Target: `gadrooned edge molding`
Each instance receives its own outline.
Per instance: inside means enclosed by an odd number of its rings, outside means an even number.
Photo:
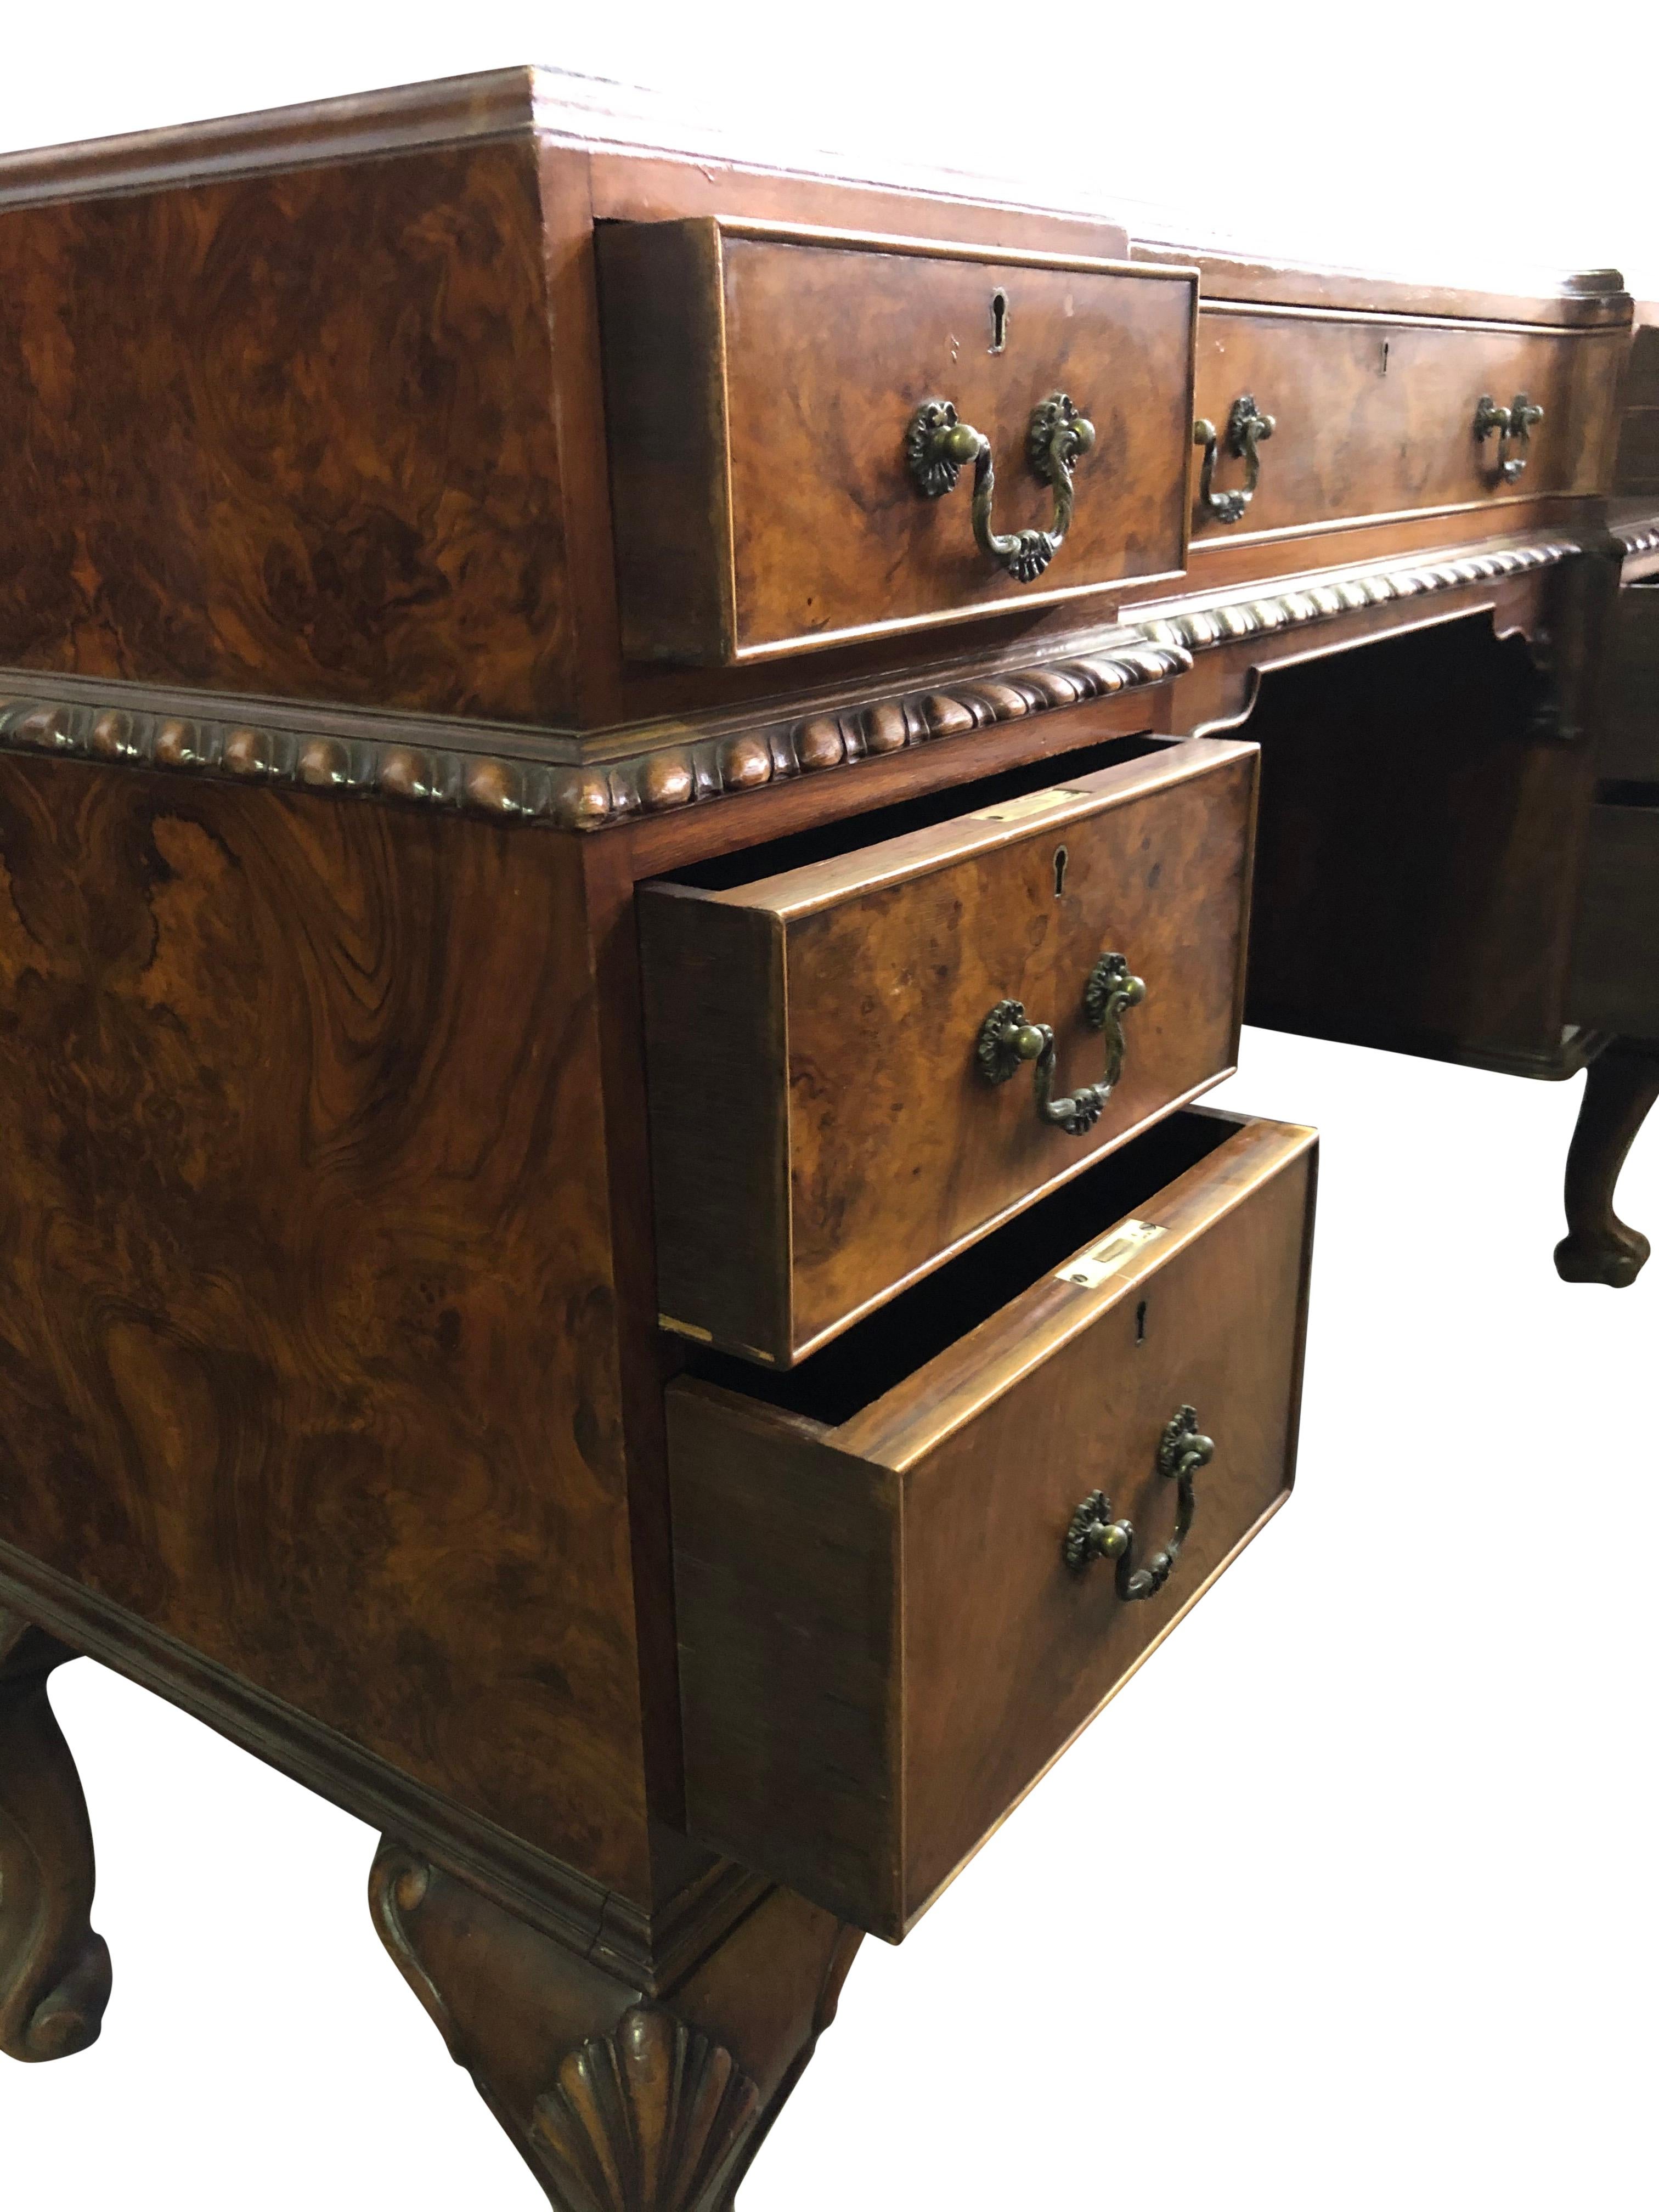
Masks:
[[[778,721],[764,726],[658,746],[606,764],[556,765],[375,738],[327,736],[283,728],[279,718],[221,719],[26,696],[0,700],[0,748],[226,776],[240,781],[344,796],[367,795],[477,816],[592,832],[1107,696],[1159,685],[1190,671],[1198,653],[1377,607],[1552,567],[1590,549],[1577,539],[1559,539],[1352,574],[1143,622],[1097,650]],[[1627,556],[1659,547],[1659,520],[1612,533]]]

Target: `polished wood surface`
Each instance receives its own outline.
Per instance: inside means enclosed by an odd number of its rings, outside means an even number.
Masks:
[[[598,1024],[574,855],[561,841],[162,777],[12,759],[0,763],[0,988],[9,1012],[4,1103],[0,1538],[398,1764],[432,1789],[622,1891],[649,1899],[651,1883],[603,1158],[597,1138]]]
[[[1006,599],[1026,605],[1122,580],[1178,573],[1185,564],[1184,497],[1196,288],[1193,274],[1079,260],[1001,259],[959,246],[750,229],[696,217],[675,223],[602,225],[598,234],[610,450],[625,655],[708,662],[794,652],[846,635],[904,630]],[[1026,459],[1031,411],[1054,392],[1066,392],[1094,425],[1098,444],[1077,464],[1077,514],[1063,549],[1036,583],[1017,583],[975,546],[968,516],[971,468],[948,495],[926,498],[904,466],[905,431],[921,404],[940,398],[991,440],[996,470],[995,528],[1046,526],[1053,501]]]
[[[488,145],[286,171],[164,191],[16,208],[0,215],[0,468],[37,519],[0,550],[0,663],[387,707],[536,720],[557,711],[570,646],[554,428],[536,165],[529,146]]]
[[[392,1838],[385,1839],[370,1875],[370,1909],[390,1954],[558,2212],[725,2212],[770,2122],[831,2023],[860,1935],[787,1891],[771,1890],[721,1947],[666,1990],[649,1993],[603,1972]]]
[[[1071,775],[1045,790],[1041,773],[953,794],[937,821],[884,837],[878,814],[847,849],[723,886],[696,880],[647,885],[641,897],[661,1311],[671,1326],[782,1364],[800,1357],[1007,1213],[1228,1073],[1236,1060],[1255,763],[1249,746],[1197,741]],[[1040,1120],[1029,1066],[997,1085],[986,1081],[975,1050],[985,1018],[1008,1000],[1056,1032],[1055,1097],[1103,1079],[1107,1047],[1085,1018],[1085,989],[1096,962],[1118,951],[1146,985],[1145,1002],[1123,1014],[1123,1073],[1095,1127],[1077,1136]]]
[[[870,1930],[896,1941],[1006,1812],[1279,1503],[1292,1474],[1315,1152],[1311,1132],[1194,1115],[1162,1130],[1067,1192],[1060,1217],[1004,1255],[983,1247],[982,1272],[1017,1293],[974,1328],[968,1291],[941,1277],[937,1295],[967,1333],[850,1412],[835,1399],[876,1386],[880,1364],[850,1340],[838,1370],[810,1364],[776,1405],[694,1380],[670,1389],[670,1428],[689,1820],[694,1835],[767,1870]],[[1149,1601],[1122,1602],[1106,1565],[1077,1575],[1061,1557],[1068,1522],[1081,1500],[1099,1486],[1149,1549],[1170,1540],[1176,1502],[1156,1463],[1164,1425],[1188,1402],[1217,1442],[1215,1461],[1198,1474],[1196,1516],[1165,1590]],[[1092,1249],[1130,1214],[1162,1231],[1091,1288],[1065,1276],[1079,1232]],[[926,1303],[878,1325],[902,1340],[939,1323]]]
[[[1553,494],[1595,492],[1605,480],[1614,395],[1627,339],[1624,331],[1561,332],[1328,310],[1315,313],[1207,302],[1200,317],[1195,411],[1223,427],[1236,398],[1249,393],[1277,426],[1261,451],[1261,482],[1244,518],[1229,526],[1195,505],[1193,537],[1227,541],[1271,532],[1328,528],[1345,520],[1456,508],[1495,520],[1506,506]],[[1511,484],[1499,475],[1498,437],[1475,438],[1476,407],[1484,394],[1506,409],[1519,392],[1546,409],[1527,446],[1525,475]],[[1218,487],[1237,481],[1237,464],[1217,472]]]
[[[1599,860],[1604,817],[1638,844],[1654,792],[1647,586],[1659,571],[1651,320],[1607,270],[1517,295],[1136,241],[1115,213],[937,177],[846,175],[619,111],[614,92],[513,71],[0,163],[0,449],[21,491],[0,573],[0,2041],[27,2056],[89,2040],[107,1995],[80,1793],[45,1699],[44,1674],[70,1650],[123,1670],[384,1832],[371,1901],[392,1954],[561,2212],[729,2212],[729,2195],[828,2018],[860,1924],[896,1936],[1287,1491],[1297,1424],[1313,1139],[1174,1108],[1235,1058],[1256,743],[1261,744],[1252,1012],[1305,1031],[1586,1082],[1563,1273],[1628,1282],[1644,1243],[1611,1214],[1612,1181],[1650,1093],[1651,1057],[1589,1023],[1648,1019],[1652,856]],[[967,483],[928,502],[903,477],[908,412],[937,392],[994,441],[998,528],[1048,519],[1024,451],[1030,409],[1060,383],[1097,424],[1069,542],[1034,586],[1001,581],[974,553]],[[1004,994],[1061,1033],[1060,1088],[1104,1073],[1075,1001],[1102,949],[1146,976],[1117,1097],[1084,1139],[1040,1125],[1030,1078],[975,1089],[970,1040]],[[1218,1444],[1170,1585],[1143,1602],[1060,1561],[1068,1516],[1104,1481],[1148,1548],[1174,1528],[1157,1437],[1189,1401]],[[1196,291],[1201,411],[1220,425],[1243,389],[1278,417],[1256,501],[1235,527],[1199,517],[1188,349]],[[1545,405],[1518,481],[1472,434],[1486,389]],[[1166,1231],[1057,1281],[1079,1241],[1150,1212]]]
[[[33,2063],[74,2055],[98,2039],[112,1974],[107,1947],[89,1924],[95,1876],[92,1838],[78,1776],[50,1706],[46,1684],[52,1670],[76,1655],[15,1614],[0,1609],[0,2052]]]

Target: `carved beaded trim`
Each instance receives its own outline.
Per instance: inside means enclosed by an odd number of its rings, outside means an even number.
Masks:
[[[1376,606],[1553,566],[1584,550],[1565,539],[1370,572],[1138,624],[1098,651],[779,722],[764,727],[651,750],[607,765],[550,764],[373,739],[304,734],[267,725],[25,698],[0,702],[0,747],[219,775],[299,789],[382,797],[479,815],[591,831],[1119,692],[1158,685],[1191,670],[1195,653]],[[1617,534],[1628,554],[1659,546],[1658,523]]]
[[[1614,527],[1611,534],[1626,558],[1638,557],[1659,550],[1659,520]]]

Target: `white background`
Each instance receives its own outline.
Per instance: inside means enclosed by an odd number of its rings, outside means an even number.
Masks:
[[[1542,1085],[1252,1031],[1224,1102],[1323,1128],[1322,1180],[1298,1495],[899,1951],[867,1944],[829,2036],[743,2193],[744,2212],[1134,2204],[1142,2212],[1437,2212],[1651,2206],[1656,1826],[1651,1774],[1659,1266],[1626,1293],[1558,1283],[1559,1180],[1580,1085]],[[7,20],[5,142],[47,143],[533,58],[665,87],[790,142],[1031,174],[1047,188],[1181,207],[1266,245],[1480,277],[1519,264],[1617,264],[1659,293],[1649,170],[1659,49],[1653,14],[1614,8],[871,7],[822,9],[319,6],[76,8]],[[117,1677],[82,1664],[54,1683],[92,1808],[117,1987],[100,2045],[59,2066],[0,2069],[0,2204],[201,2212],[533,2207],[543,2200],[380,1948],[362,1902],[371,1833]],[[1659,1124],[1632,1157],[1621,1211],[1659,1233]]]

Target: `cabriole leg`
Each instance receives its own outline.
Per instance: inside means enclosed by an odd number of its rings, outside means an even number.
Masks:
[[[21,2061],[39,2062],[71,2055],[97,2040],[111,1986],[110,1954],[88,1922],[95,1884],[93,1843],[79,1778],[47,1699],[47,1678],[56,1666],[76,1656],[42,1632],[0,1610],[0,2050]]]
[[[1659,1042],[1620,1039],[1611,1043],[1588,1067],[1583,1096],[1566,1164],[1565,1200],[1569,1233],[1556,1248],[1555,1262],[1562,1279],[1574,1282],[1598,1281],[1620,1288],[1632,1283],[1650,1255],[1648,1237],[1619,1220],[1613,1204],[1617,1182],[1629,1149],[1659,1095]]]
[[[461,1881],[387,1839],[374,1862],[370,1907],[388,1950],[558,2212],[726,2212],[738,2184],[833,2015],[860,1936],[783,1890],[772,1890],[708,1957],[665,1994],[652,1996],[619,1982]]]

